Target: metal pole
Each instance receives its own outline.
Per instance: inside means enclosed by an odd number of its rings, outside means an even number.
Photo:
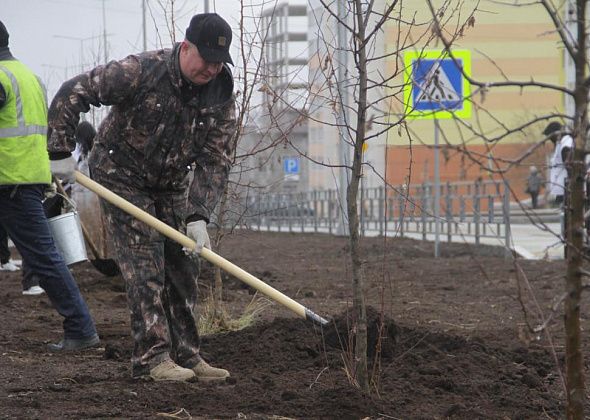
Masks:
[[[362,179],[361,177],[360,186],[360,207],[359,211],[360,217],[360,224],[361,236],[365,236],[365,232],[366,228],[365,223],[367,218],[368,218],[364,210],[365,199],[364,194],[364,190],[362,187]]]
[[[209,0],[204,0],[204,13],[209,13],[210,8],[209,7]]]
[[[453,208],[451,186],[448,180],[447,182],[446,191],[446,198],[445,196],[446,204],[446,212],[445,216],[447,220],[447,242],[450,243],[452,242],[452,230]]]
[[[348,164],[348,152],[346,138],[347,131],[346,127],[347,121],[346,115],[348,103],[348,94],[344,86],[346,71],[347,60],[346,43],[346,27],[338,22],[336,22],[337,28],[337,36],[338,46],[337,50],[338,60],[338,66],[337,73],[338,79],[337,84],[340,103],[339,116],[339,139],[338,146],[340,161],[339,179],[340,183],[338,191],[339,193],[339,207],[341,211],[339,219],[337,234],[346,236],[349,232],[347,217],[347,198],[348,176],[347,166]],[[340,21],[346,21],[346,6],[347,2],[338,1],[338,17]]]
[[[102,9],[103,29],[103,33],[104,53],[104,63],[106,64],[108,61],[107,40],[106,19],[105,0],[102,0]]]
[[[475,192],[474,201],[474,222],[475,236],[475,240],[476,246],[480,244],[480,199],[481,198],[480,191],[481,183],[480,179],[478,179],[475,184]]]
[[[386,226],[385,221],[387,216],[386,210],[390,208],[386,205],[387,195],[385,189],[386,188],[382,186],[378,188],[379,193],[378,204],[379,223],[379,235],[384,236]]]
[[[147,0],[142,0],[142,25],[143,45],[143,52],[147,51],[147,43],[146,22],[146,4]]]
[[[440,256],[440,201],[440,179],[439,156],[439,128],[437,119],[434,119],[434,186],[435,190],[434,199],[435,200],[434,207],[435,229],[435,236],[434,257],[437,258]]]
[[[422,240],[425,241],[427,240],[427,213],[430,212],[428,204],[428,199],[429,191],[428,193],[427,182],[422,185],[422,190],[421,194],[422,198],[421,205],[421,211],[422,233]]]
[[[512,258],[511,233],[510,207],[510,191],[508,181],[504,180],[503,209],[503,218],[505,229],[504,233],[505,235],[504,239],[505,243],[505,258],[508,259]]]

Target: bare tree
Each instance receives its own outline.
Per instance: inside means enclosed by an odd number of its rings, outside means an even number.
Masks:
[[[364,172],[374,170],[364,159],[364,152],[370,140],[375,139],[403,123],[403,114],[392,119],[389,112],[392,102],[401,101],[403,86],[393,82],[404,70],[396,65],[392,70],[384,71],[386,59],[397,57],[405,49],[409,48],[414,42],[398,37],[398,43],[389,51],[384,51],[381,37],[386,27],[399,27],[402,1],[383,2],[354,0],[349,2],[331,2],[319,0],[320,6],[312,12],[319,28],[317,62],[317,70],[310,75],[313,95],[310,117],[319,123],[338,128],[340,134],[338,140],[343,151],[339,163],[323,162],[316,163],[347,171],[341,178],[340,188],[347,188],[341,205],[346,209],[346,215],[342,217],[350,243],[350,261],[352,276],[353,310],[353,323],[351,330],[353,349],[348,367],[353,383],[366,392],[370,392],[372,384],[376,386],[377,381],[369,377],[367,354],[367,315],[364,295],[363,256],[361,251],[359,194]],[[331,109],[333,119],[314,117],[322,107]],[[332,22],[332,33],[325,21]],[[375,175],[386,181],[382,172]],[[350,57],[351,62],[347,63],[343,57]]]
[[[562,117],[568,119],[572,134],[575,140],[573,150],[566,164],[569,181],[565,193],[565,238],[567,266],[565,274],[564,321],[566,335],[565,354],[567,408],[566,415],[568,419],[584,419],[585,389],[585,377],[583,355],[581,347],[580,308],[583,288],[582,277],[586,272],[581,268],[584,260],[584,207],[585,197],[584,186],[586,174],[584,157],[590,150],[585,134],[588,127],[588,97],[590,82],[588,75],[587,31],[586,0],[571,0],[565,3],[566,15],[549,0],[535,2],[518,4],[513,2],[513,7],[543,7],[547,14],[547,19],[552,22],[566,56],[573,61],[575,77],[573,87],[536,81],[532,79],[526,80],[516,80],[508,79],[498,82],[487,82],[471,78],[466,74],[471,84],[483,94],[497,88],[508,87],[517,87],[523,90],[536,89],[559,92],[573,99],[574,106],[572,115],[553,114],[530,119],[518,127],[502,126],[502,133],[492,138],[472,127],[470,128],[475,135],[489,144],[499,142],[522,129],[553,117]],[[439,13],[434,7],[432,2],[428,0],[433,20],[433,30],[451,56],[455,39],[449,35]],[[496,162],[496,172],[503,174],[511,168],[520,164],[527,155],[526,153],[508,162]]]

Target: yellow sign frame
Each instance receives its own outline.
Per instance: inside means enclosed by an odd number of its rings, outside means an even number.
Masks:
[[[465,76],[471,77],[471,50],[452,50],[452,57],[447,51],[439,50],[423,50],[421,51],[409,51],[404,54],[404,94],[405,116],[410,119],[467,119],[471,117],[472,106],[470,98],[471,94],[471,87],[469,82]],[[461,108],[454,110],[418,110],[414,108],[414,104],[412,98],[414,87],[412,75],[414,62],[420,59],[437,60],[452,60],[453,58],[461,62],[462,68],[461,78],[462,90],[462,103]]]

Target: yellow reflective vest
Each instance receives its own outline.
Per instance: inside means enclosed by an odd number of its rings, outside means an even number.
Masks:
[[[45,89],[39,79],[23,64],[16,60],[0,60],[0,82],[6,92],[6,102],[0,110],[0,185],[33,184],[50,184],[51,176],[47,146],[47,103]]]

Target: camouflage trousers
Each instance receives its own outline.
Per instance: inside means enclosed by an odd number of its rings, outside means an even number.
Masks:
[[[117,260],[126,283],[127,297],[131,320],[131,326],[134,348],[131,361],[134,377],[145,375],[154,367],[169,357],[179,365],[190,368],[201,360],[199,353],[200,342],[195,315],[197,299],[197,279],[199,272],[199,257],[185,255],[181,246],[164,237],[152,228],[101,199],[101,204],[108,223],[108,228],[115,245]],[[181,193],[149,193],[138,190],[131,190],[121,183],[113,182],[93,171],[94,180],[175,229],[185,229],[183,210],[186,206],[186,197]]]

